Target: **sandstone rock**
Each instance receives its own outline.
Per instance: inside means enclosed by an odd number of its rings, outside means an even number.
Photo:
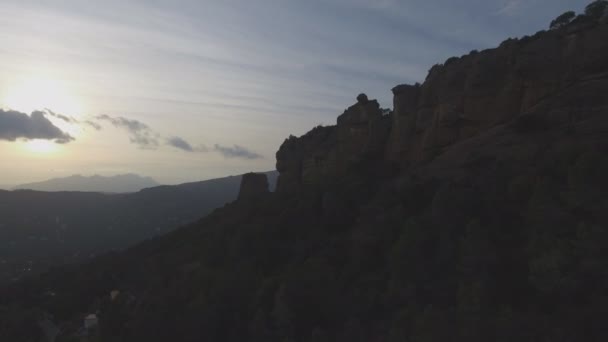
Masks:
[[[368,98],[366,94],[362,93],[357,96],[357,102],[361,104],[366,104],[368,102]]]
[[[361,124],[366,124],[381,117],[382,115],[379,104],[376,100],[369,100],[364,96],[365,101],[360,101],[361,94],[358,98],[358,103],[346,109],[344,113],[338,117],[337,122],[338,126],[354,125]]]
[[[475,136],[493,127],[516,120],[519,116],[533,114],[549,125],[567,124],[568,120],[579,120],[590,112],[601,100],[589,102],[589,93],[599,93],[605,86],[598,84],[608,77],[608,26],[583,22],[573,24],[565,30],[542,32],[526,39],[505,41],[500,47],[450,60],[446,65],[437,65],[432,68],[424,84],[418,89],[414,86],[401,85],[394,88],[394,114],[386,158],[404,165],[411,165],[427,161],[448,146]]]
[[[242,176],[241,184],[238,197],[239,200],[245,200],[254,199],[262,195],[269,193],[269,186],[267,177],[265,174],[253,173],[247,173]]]
[[[296,191],[302,185],[322,186],[334,182],[351,167],[356,164],[365,161],[371,156],[378,156],[382,159],[382,151],[384,150],[390,127],[390,120],[388,116],[384,116],[377,100],[369,100],[365,94],[360,94],[357,98],[358,102],[345,110],[337,119],[337,125],[325,127],[319,126],[300,138],[291,137],[284,142],[277,153],[277,169],[280,173],[276,191],[283,193]]]
[[[277,192],[282,193],[288,193],[296,191],[304,184],[313,184],[317,182],[331,181],[333,175],[336,171],[336,156],[332,149],[336,144],[336,127],[332,126],[326,127],[318,126],[300,138],[291,137],[284,142],[276,154],[277,162],[277,169],[280,173],[277,185]]]
[[[348,205],[346,200],[339,194],[335,192],[330,191],[326,191],[322,196],[321,201],[321,207],[323,214],[324,218],[330,222],[335,223],[340,221],[340,219],[346,216],[346,212],[348,209]]]
[[[446,227],[453,226],[463,226],[468,223],[466,219],[474,216],[479,213],[482,205],[480,196],[475,190],[470,187],[464,186],[460,184],[453,184],[445,183],[436,192],[433,198],[431,212],[433,222],[437,225]]]
[[[497,48],[469,54],[460,58],[451,58],[443,65],[435,65],[422,85],[399,85],[392,89],[394,95],[392,116],[384,116],[377,101],[368,99],[364,94],[358,95],[356,103],[347,109],[338,117],[336,126],[318,128],[299,138],[289,137],[277,153],[277,168],[280,173],[278,190],[289,192],[303,184],[321,186],[342,180],[349,168],[383,164],[399,166],[403,171],[412,169],[425,170],[430,176],[460,169],[464,175],[471,164],[469,153],[474,150],[484,156],[499,155],[492,167],[513,161],[517,165],[533,162],[538,149],[553,136],[540,134],[548,130],[556,134],[574,134],[582,139],[583,123],[607,111],[608,103],[605,91],[608,87],[608,26],[581,19],[562,30],[541,31],[531,37],[507,40]],[[430,169],[425,169],[424,165],[437,158],[441,159]],[[535,134],[537,141],[529,141],[526,137]]]
[[[389,160],[396,161],[400,160],[405,151],[403,149],[410,145],[410,141],[415,135],[417,128],[417,116],[418,102],[420,94],[420,84],[410,85],[403,84],[397,86],[392,89],[394,95],[393,104],[393,120],[391,129],[387,154]]]

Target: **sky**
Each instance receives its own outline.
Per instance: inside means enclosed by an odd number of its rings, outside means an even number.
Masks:
[[[522,37],[546,28],[551,20],[567,10],[581,12],[589,0],[193,0],[68,1],[1,0],[0,11],[0,187],[70,175],[109,175],[132,173],[149,176],[162,183],[171,184],[274,169],[276,152],[286,136],[304,134],[314,126],[334,124],[337,116],[362,92],[379,100],[382,107],[392,108],[391,88],[398,84],[422,82],[431,66],[475,49],[493,48],[508,37]]]

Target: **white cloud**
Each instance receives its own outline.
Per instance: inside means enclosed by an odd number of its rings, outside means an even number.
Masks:
[[[524,1],[522,0],[507,0],[494,14],[511,16],[516,14],[521,10],[524,3]]]

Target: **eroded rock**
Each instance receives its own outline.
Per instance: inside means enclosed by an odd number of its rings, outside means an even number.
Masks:
[[[269,185],[267,177],[265,174],[255,173],[247,173],[242,176],[241,184],[238,197],[239,200],[245,200],[254,199],[265,194],[269,193]]]

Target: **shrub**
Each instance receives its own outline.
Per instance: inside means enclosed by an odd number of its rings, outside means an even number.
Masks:
[[[585,9],[585,14],[595,19],[598,19],[605,15],[607,11],[608,7],[608,1],[604,0],[596,0],[589,4]]]
[[[555,19],[550,23],[550,29],[558,29],[563,27],[567,25],[574,19],[576,15],[574,11],[569,11],[562,14]]]
[[[459,58],[457,57],[451,57],[447,59],[444,64],[446,66],[455,62],[459,60]]]

